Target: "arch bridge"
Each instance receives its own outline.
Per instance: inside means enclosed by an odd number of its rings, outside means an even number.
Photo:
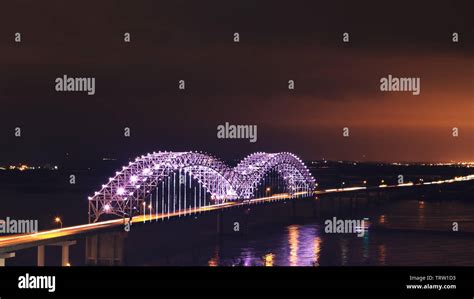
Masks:
[[[103,215],[115,215],[119,217],[132,217],[137,214],[154,213],[170,214],[185,210],[191,213],[198,208],[220,204],[231,201],[242,201],[262,196],[268,196],[276,191],[292,195],[306,190],[308,194],[314,190],[315,180],[301,160],[296,155],[287,152],[273,153],[258,152],[249,155],[232,168],[216,157],[205,153],[188,151],[189,152],[154,152],[138,157],[120,170],[89,198],[89,222],[95,222]]]

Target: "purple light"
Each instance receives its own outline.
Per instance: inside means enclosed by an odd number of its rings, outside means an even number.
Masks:
[[[117,190],[117,194],[119,195],[123,195],[125,193],[125,189],[123,187],[119,187]]]
[[[136,199],[142,198],[153,190],[160,186],[158,184],[182,171],[200,183],[203,190],[217,200],[232,200],[254,198],[257,186],[261,186],[265,176],[271,171],[275,171],[280,174],[286,185],[287,190],[314,190],[315,181],[307,168],[297,156],[287,152],[277,153],[270,153],[258,152],[249,155],[232,168],[228,166],[217,158],[201,152],[154,152],[145,156],[137,157],[135,161],[122,168],[123,172],[116,172],[117,176],[109,179],[108,183],[90,199],[99,201],[102,209],[119,215],[123,210],[115,210],[123,207],[111,203],[124,200],[123,195],[132,196]],[[121,197],[113,197],[114,193]],[[130,193],[126,190],[135,190]]]

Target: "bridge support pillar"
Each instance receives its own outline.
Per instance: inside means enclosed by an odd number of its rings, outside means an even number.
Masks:
[[[39,267],[43,267],[45,264],[45,246],[43,245],[39,245],[37,249],[37,266]]]
[[[69,257],[69,246],[74,245],[77,243],[75,240],[73,241],[66,241],[58,243],[52,244],[50,245],[57,246],[61,246],[62,248],[62,253],[61,266],[70,266]]]
[[[86,237],[86,265],[99,265],[104,266],[123,265],[124,261],[125,243],[128,233],[122,232],[111,232],[107,233],[103,233]]]
[[[15,252],[9,252],[11,253],[6,253],[0,254],[0,267],[4,267],[5,265],[5,261],[6,259],[15,257]]]
[[[61,265],[63,266],[67,266],[70,265],[69,262],[69,245],[62,245],[62,261]]]

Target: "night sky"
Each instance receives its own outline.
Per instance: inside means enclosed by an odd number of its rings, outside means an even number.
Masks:
[[[380,161],[474,161],[474,6],[472,1],[241,1],[108,1],[8,1],[0,8],[0,165],[20,162],[33,163],[62,162],[68,152],[70,160],[78,164],[105,157],[125,160],[153,150],[202,150],[226,159],[237,159],[255,151],[291,151],[305,159]],[[421,95],[415,96],[408,92],[381,92],[379,80],[389,74],[401,77],[421,77]],[[63,75],[96,78],[96,94],[56,92],[54,80]],[[217,126],[224,123],[258,125],[258,141],[216,139]],[[22,32],[22,43],[14,43],[14,32]],[[350,43],[342,43],[342,32],[350,32]],[[123,32],[131,32],[131,44],[123,41]],[[14,137],[14,127],[22,127],[22,138]],[[342,137],[342,127],[350,127],[350,138]],[[131,127],[131,138],[123,137],[124,127]],[[452,32],[459,32],[459,43],[452,43]],[[178,82],[186,79],[186,90],[178,90]],[[233,32],[240,33],[240,43],[233,43]],[[452,137],[452,127],[459,127],[459,138]],[[295,90],[288,90],[288,80],[295,80]]]

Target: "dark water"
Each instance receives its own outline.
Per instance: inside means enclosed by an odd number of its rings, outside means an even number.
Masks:
[[[129,257],[127,265],[158,265],[259,266],[356,266],[372,265],[411,266],[447,265],[474,266],[474,204],[464,201],[436,201],[402,200],[371,209],[360,214],[369,216],[370,227],[363,237],[359,237],[355,234],[328,234],[324,232],[324,224],[319,221],[309,223],[285,225],[261,229],[242,237],[235,238],[229,237],[174,254],[167,254],[166,258],[158,256],[152,257],[144,255],[145,260],[135,257]],[[458,231],[452,230],[454,221],[458,222]]]
[[[252,230],[242,236],[206,237],[199,238],[203,231],[200,225],[202,217],[194,222],[180,220],[173,223],[168,236],[164,237],[152,227],[145,233],[131,233],[122,244],[124,255],[116,264],[135,266],[236,266],[240,265],[271,266],[305,266],[378,265],[409,266],[430,265],[451,265],[474,266],[474,197],[464,189],[461,193],[454,192],[447,196],[443,195],[435,200],[412,195],[378,205],[348,211],[351,216],[339,216],[343,219],[358,219],[369,218],[369,230],[362,238],[353,234],[325,234],[323,221],[334,215],[327,215],[301,221],[287,221],[283,223],[266,225]],[[0,181],[0,199],[1,203],[0,218],[39,219],[40,229],[50,229],[58,226],[53,220],[56,215],[62,216],[65,226],[85,223],[87,219],[87,197],[101,179],[89,174],[78,175],[78,185],[70,186],[66,174],[56,173],[36,175],[27,173],[12,177],[5,174]],[[77,239],[78,244],[70,247],[71,265],[76,266],[91,264],[86,258],[86,243],[84,239]],[[36,265],[36,248],[17,251],[17,257],[8,261],[7,265]],[[60,265],[60,247],[47,246],[46,265]],[[185,221],[183,231],[189,230],[195,240],[189,241],[172,230]],[[458,231],[453,231],[453,221],[458,223]]]

